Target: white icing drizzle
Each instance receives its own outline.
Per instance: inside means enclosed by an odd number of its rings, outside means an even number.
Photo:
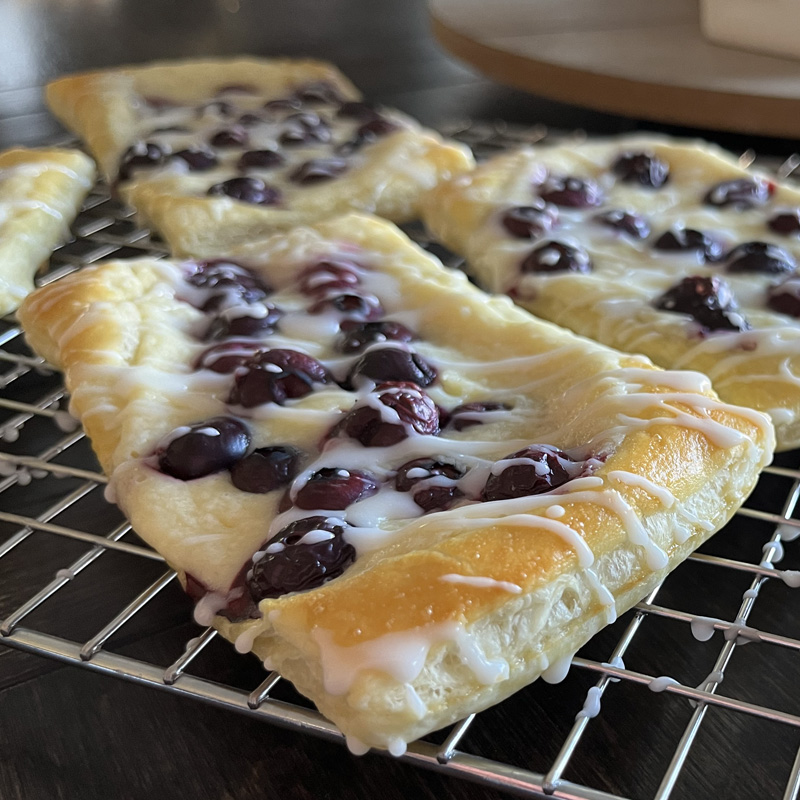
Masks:
[[[70,580],[74,579],[76,577],[75,573],[68,569],[61,569],[56,572],[56,577],[61,579]]]
[[[705,690],[705,687],[709,684],[719,684],[723,682],[724,678],[724,673],[720,670],[714,670],[708,674],[704,680],[697,686],[698,689]]]
[[[606,624],[612,624],[617,618],[614,595],[601,581],[599,577],[594,570],[587,568],[584,573],[587,579],[599,601],[605,607],[606,619]]]
[[[116,504],[117,500],[115,487],[113,482],[111,479],[105,486],[103,490],[103,496],[106,502],[110,504]]]
[[[784,549],[780,540],[774,540],[768,542],[763,545],[762,550],[764,557],[761,562],[761,566],[767,566],[771,567],[774,563],[779,562],[784,558]]]
[[[193,616],[196,623],[200,625],[207,626],[211,624],[215,615],[226,606],[228,599],[226,594],[215,592],[208,592],[195,605]]]
[[[695,639],[702,642],[710,640],[714,634],[715,630],[715,623],[721,622],[721,620],[702,616],[696,616],[690,621],[691,632]]]
[[[659,486],[647,478],[627,471],[614,470],[607,473],[606,477],[610,480],[615,481],[641,489],[658,499],[665,508],[671,508],[676,504],[677,499],[669,490],[664,487]]]
[[[391,755],[398,758],[405,754],[407,747],[407,743],[402,739],[398,737],[392,737],[387,744],[387,749]]]
[[[780,577],[786,585],[792,588],[800,588],[800,571],[794,570],[784,570],[780,572]]]
[[[64,432],[68,433],[76,430],[79,425],[79,421],[66,411],[62,410],[56,410],[54,413],[53,418],[58,428]]]
[[[588,691],[583,707],[576,716],[576,720],[583,718],[591,719],[599,715],[601,707],[602,690],[598,687],[591,687]]]
[[[263,631],[258,626],[254,625],[247,628],[237,637],[234,643],[234,646],[237,652],[243,654],[248,653],[252,651],[255,640]]]
[[[793,521],[795,524],[783,523],[777,527],[776,532],[780,537],[783,542],[791,542],[800,537],[800,521]]]
[[[469,585],[478,588],[497,588],[512,594],[520,594],[523,588],[512,582],[496,580],[488,577],[476,576],[468,576],[452,573],[441,575],[440,580],[445,582]]]
[[[666,691],[668,687],[677,686],[681,685],[679,681],[669,676],[661,676],[650,679],[648,686],[650,691],[658,693]]]
[[[575,654],[571,653],[560,658],[548,666],[542,671],[541,676],[542,680],[549,684],[554,684],[562,682],[567,676]]]
[[[614,667],[622,670],[626,669],[624,662],[621,656],[616,656],[608,662],[602,662],[602,666],[610,667]],[[614,677],[609,675],[607,679],[611,682],[620,682],[621,678]]]
[[[433,646],[446,642],[455,642],[461,660],[471,671],[478,682],[487,685],[508,679],[509,664],[502,658],[491,659],[482,651],[476,639],[459,623],[437,623],[425,627],[399,633],[385,634],[375,639],[349,646],[340,646],[335,643],[331,632],[318,627],[312,628],[311,635],[319,648],[325,690],[332,695],[347,694],[361,671],[372,669],[384,672],[400,683],[412,683],[423,670],[429,651]]]
[[[357,756],[362,756],[369,752],[371,747],[354,736],[348,734],[345,738],[346,740],[346,745],[350,753]]]

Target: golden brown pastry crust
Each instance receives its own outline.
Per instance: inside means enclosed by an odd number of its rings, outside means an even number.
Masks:
[[[68,236],[69,226],[79,210],[81,202],[93,183],[95,166],[88,157],[78,151],[52,148],[35,150],[16,148],[0,153],[0,314],[11,313],[34,287],[34,275],[56,247]]]
[[[406,741],[502,699],[581,646],[602,625],[637,602],[674,566],[732,515],[771,456],[772,430],[764,415],[720,403],[700,375],[657,371],[645,358],[622,355],[531,317],[504,298],[489,298],[416,247],[390,224],[354,214],[240,248],[232,257],[263,270],[278,289],[312,259],[343,247],[364,254],[370,266],[397,288],[390,301],[414,316],[421,340],[416,349],[440,368],[440,379],[428,392],[444,408],[490,396],[512,397],[519,414],[506,423],[470,428],[461,435],[464,445],[495,437],[495,459],[513,449],[512,441],[547,442],[564,449],[587,445],[608,455],[596,471],[547,494],[463,506],[389,525],[385,543],[363,553],[343,575],[318,588],[260,602],[261,619],[232,624],[218,615],[213,623],[243,651],[252,649],[305,692],[346,733],[354,750],[362,743],[401,752]],[[175,297],[175,267],[145,260],[93,266],[33,295],[19,312],[31,345],[65,371],[75,413],[83,420],[121,506],[141,535],[161,551],[185,581],[188,575],[223,593],[240,567],[265,539],[263,520],[275,516],[278,493],[248,496],[234,489],[226,473],[178,483],[145,463],[156,444],[170,429],[224,412],[227,387],[190,371],[198,346],[191,336],[203,314]],[[255,445],[290,440],[311,451],[338,412],[351,407],[353,394],[330,388],[251,419]],[[453,435],[432,437],[437,447]]]
[[[673,254],[652,255],[651,242],[670,227],[680,225],[718,236],[726,250],[745,241],[761,241],[776,245],[800,259],[800,239],[778,234],[766,227],[766,218],[775,211],[800,207],[800,191],[788,185],[770,182],[773,190],[768,204],[739,212],[734,208],[714,209],[702,204],[704,194],[717,182],[753,176],[729,154],[709,145],[651,136],[630,136],[565,145],[530,148],[499,156],[481,165],[476,171],[437,187],[425,198],[423,216],[430,230],[445,244],[468,259],[467,269],[486,290],[504,293],[513,289],[517,303],[537,315],[623,351],[643,353],[664,368],[695,369],[708,375],[722,399],[769,413],[775,423],[779,450],[800,445],[800,331],[800,321],[765,306],[768,288],[786,276],[751,273],[732,275],[719,263],[704,264]],[[638,212],[648,217],[653,232],[641,245],[613,235],[590,223],[582,229],[557,227],[536,241],[565,239],[586,248],[595,266],[589,274],[558,272],[528,276],[520,283],[519,263],[538,244],[513,238],[500,227],[499,216],[505,208],[532,202],[537,183],[547,171],[600,180],[606,199],[602,206],[588,210],[587,217],[611,207]],[[687,315],[659,311],[651,302],[683,276],[717,276],[729,283],[752,332],[718,332],[704,338]],[[637,151],[651,152],[671,164],[670,179],[661,190],[615,182],[609,170],[617,154]],[[570,217],[570,209],[561,209],[563,219]]]
[[[118,186],[122,197],[139,211],[144,222],[168,236],[176,252],[209,255],[224,252],[244,240],[349,211],[368,211],[401,223],[417,217],[419,196],[442,180],[471,169],[474,163],[467,147],[447,141],[402,115],[389,113],[400,128],[359,149],[346,173],[335,178],[300,186],[285,178],[305,157],[336,156],[332,145],[296,146],[284,150],[289,166],[257,173],[282,193],[279,205],[257,205],[225,197],[206,197],[208,187],[224,177],[234,177],[238,171],[229,164],[213,172],[159,171],[141,170]],[[122,154],[134,143],[146,137],[147,97],[190,105],[213,99],[221,85],[252,86],[262,98],[284,98],[301,86],[317,82],[327,82],[344,100],[360,100],[359,91],[331,65],[316,61],[239,59],[227,60],[200,60],[169,62],[88,73],[59,79],[46,88],[47,101],[55,116],[86,141],[109,181],[116,180]],[[349,130],[355,123],[335,119],[331,122]],[[261,112],[261,103],[252,109]]]

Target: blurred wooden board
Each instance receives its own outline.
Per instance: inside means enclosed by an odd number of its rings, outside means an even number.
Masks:
[[[800,137],[800,61],[761,55],[715,45],[701,37],[698,0],[465,0],[429,0],[434,35],[447,50],[495,80],[552,99],[647,120],[745,133],[786,137]]]

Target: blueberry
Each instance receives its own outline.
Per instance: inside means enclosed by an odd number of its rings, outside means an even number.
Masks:
[[[210,196],[227,196],[233,199],[252,204],[263,205],[275,205],[279,203],[281,198],[278,190],[266,184],[262,180],[252,177],[236,177],[211,186],[206,194]]]
[[[301,112],[288,116],[284,121],[284,128],[279,137],[280,142],[287,145],[298,145],[319,142],[325,143],[331,141],[331,133],[329,125],[320,117],[316,114],[311,112]]]
[[[285,158],[277,151],[265,149],[267,150],[253,150],[244,152],[240,157],[237,163],[237,169],[244,170],[250,168],[271,169],[280,166],[285,163]]]
[[[167,154],[164,148],[159,144],[148,142],[138,142],[127,149],[123,155],[120,164],[118,176],[120,181],[129,180],[134,169],[153,168],[161,166],[165,161]]]
[[[340,155],[348,155],[356,151],[366,145],[375,142],[377,139],[387,135],[399,129],[397,124],[377,114],[372,118],[360,125],[355,132],[352,138],[342,143],[335,148],[335,152]]]
[[[220,148],[237,148],[246,146],[249,139],[249,133],[241,126],[236,125],[228,129],[219,131],[212,135],[210,142],[212,146]]]
[[[548,204],[540,198],[535,198],[530,205],[513,207],[505,211],[501,218],[501,222],[505,229],[515,238],[526,239],[532,239],[547,233],[555,227],[558,221],[558,211],[556,207]]]
[[[461,431],[469,427],[482,424],[486,421],[480,418],[485,414],[500,411],[509,410],[510,406],[506,403],[494,402],[473,402],[461,405],[453,409],[450,415],[449,425],[453,427],[456,431]]]
[[[256,602],[266,598],[274,598],[291,592],[304,591],[315,588],[340,575],[356,560],[355,549],[344,538],[343,534],[348,526],[341,520],[317,516],[298,520],[290,524],[262,545],[247,579],[247,584],[251,595]]]
[[[277,445],[257,449],[236,463],[231,469],[231,481],[236,488],[248,493],[263,494],[273,491],[286,485],[294,478],[298,471],[301,453],[293,447],[284,445]]]
[[[726,257],[728,273],[755,273],[776,274],[792,272],[796,269],[796,263],[792,255],[781,248],[765,242],[754,241],[741,244],[730,251]]]
[[[463,497],[463,493],[454,483],[464,476],[464,471],[454,465],[431,458],[418,458],[403,465],[398,469],[395,479],[395,489],[400,492],[413,492],[412,497],[417,505],[427,512],[448,509],[456,501]],[[443,479],[452,483],[443,483]],[[433,484],[428,482],[434,478]]]
[[[639,152],[632,152],[621,154],[611,167],[613,171],[624,183],[635,183],[645,187],[654,188],[659,188],[667,182],[669,177],[669,165],[664,161],[651,153]]]
[[[576,463],[564,453],[548,445],[533,445],[506,456],[496,464],[485,485],[482,496],[483,501],[504,500],[543,493],[559,487],[570,480],[570,476],[564,464]],[[513,462],[504,466],[503,461]]]
[[[741,178],[732,180],[721,182],[710,188],[704,198],[704,203],[711,206],[723,208],[731,206],[739,211],[766,204],[769,200],[774,189],[768,182],[762,179],[750,178]]]
[[[608,211],[602,212],[591,219],[596,222],[607,227],[609,227],[634,239],[645,239],[650,233],[650,227],[647,221],[640,214],[614,209]]]
[[[793,210],[781,212],[774,215],[768,219],[767,224],[770,229],[776,233],[786,236],[800,234],[800,209],[793,209]]]
[[[721,243],[700,231],[687,228],[677,228],[665,232],[653,244],[654,249],[665,251],[694,251],[704,262],[712,262],[721,261],[723,254],[723,248]]]
[[[290,181],[304,185],[314,184],[335,178],[347,170],[349,164],[342,158],[315,158],[305,162],[295,169],[289,176]]]
[[[184,429],[177,429],[175,437],[166,446],[157,452],[159,468],[164,473],[185,481],[202,477],[228,469],[245,456],[250,444],[251,436],[248,428],[243,422],[232,417],[215,417],[204,422],[196,423]]]
[[[229,340],[215,345],[203,351],[195,363],[195,369],[208,369],[221,374],[229,374],[253,357],[259,348],[258,344],[251,341]]]
[[[238,118],[237,123],[238,126],[251,127],[259,124],[265,121],[263,117],[253,113],[248,112],[243,114]]]
[[[372,348],[362,355],[352,368],[347,381],[353,386],[363,382],[359,379],[366,378],[378,383],[389,381],[411,383],[421,387],[426,387],[433,383],[437,376],[437,370],[417,353],[396,347],[387,346]]]
[[[345,416],[330,432],[329,437],[346,436],[354,439],[367,447],[386,447],[394,445],[407,438],[410,431],[423,435],[436,435],[439,431],[439,412],[434,402],[415,385],[397,382],[387,382],[376,387],[375,391],[378,401],[391,412],[384,415],[380,409],[372,405],[357,407],[348,412]]]
[[[373,322],[362,322],[346,321],[341,324],[342,333],[337,342],[337,348],[341,353],[351,354],[359,352],[371,344],[388,341],[409,342],[414,338],[413,332],[401,323],[388,320]]]
[[[732,331],[748,330],[750,326],[738,311],[729,287],[726,283],[716,276],[711,277],[691,276],[685,278],[654,301],[655,308],[665,311],[688,314],[707,331],[725,330]]]
[[[304,485],[296,492],[294,505],[305,510],[343,510],[352,504],[375,494],[379,489],[377,481],[365,472],[335,468],[324,468],[312,474]]]
[[[213,319],[204,337],[206,341],[214,341],[231,337],[251,337],[260,338],[274,333],[278,322],[284,312],[272,303],[264,302],[262,308],[253,308],[259,312],[257,315],[243,314],[231,316],[224,311]]]
[[[270,286],[259,276],[245,267],[230,261],[219,259],[194,263],[193,272],[185,278],[189,284],[199,289],[207,290],[209,296],[203,297],[199,308],[204,311],[212,311],[227,307],[262,302],[272,290]]]
[[[546,201],[559,206],[577,208],[585,208],[599,205],[602,201],[602,194],[596,183],[590,180],[585,180],[572,176],[549,176],[539,189],[539,195]]]
[[[355,292],[337,294],[321,298],[309,308],[309,313],[314,314],[322,313],[328,310],[333,310],[341,314],[343,318],[351,320],[364,321],[375,319],[383,314],[383,309],[378,299],[371,295],[365,295]]]
[[[186,163],[191,171],[205,171],[213,168],[217,166],[218,160],[216,156],[212,151],[202,148],[190,148],[173,153],[173,158],[179,159]]]
[[[298,277],[298,282],[301,290],[304,294],[316,297],[327,294],[333,291],[352,289],[360,284],[360,279],[357,265],[349,260],[332,258],[322,260],[311,265],[303,270]]]
[[[363,124],[356,130],[356,136],[362,143],[369,143],[381,137],[385,136],[398,130],[398,125],[384,117],[380,116],[376,116]]]
[[[531,252],[522,262],[520,266],[522,273],[535,273],[565,271],[583,273],[588,273],[594,268],[588,254],[583,248],[575,247],[556,241],[547,241]]]
[[[782,282],[769,288],[767,296],[767,306],[773,310],[796,318],[800,318],[800,278],[796,277],[790,277]]]
[[[305,396],[313,391],[315,384],[326,384],[329,379],[327,371],[323,365],[315,359],[301,352],[285,349],[274,349],[260,352],[243,364],[242,369],[235,377],[235,384],[228,402],[248,408],[271,402],[282,406],[286,400]]]

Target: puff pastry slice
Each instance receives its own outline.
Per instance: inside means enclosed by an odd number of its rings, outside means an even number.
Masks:
[[[419,196],[441,180],[470,169],[474,165],[467,147],[443,139],[399,112],[376,109],[361,102],[359,92],[333,66],[315,61],[238,59],[167,62],[64,77],[47,86],[47,102],[57,117],[86,141],[108,179],[148,223],[167,236],[178,253],[224,252],[242,240],[352,210],[370,211],[400,223],[417,217]]]
[[[638,136],[527,149],[493,158],[472,174],[452,181],[428,195],[424,215],[428,226],[443,242],[467,258],[468,269],[483,288],[512,295],[517,303],[537,315],[624,351],[643,353],[665,368],[696,369],[708,375],[722,399],[766,411],[775,423],[780,450],[800,446],[800,278],[796,277],[800,254],[800,190],[745,169],[729,154],[707,144]]]
[[[504,297],[490,298],[416,246],[388,222],[351,214],[240,247],[224,261],[118,261],[87,268],[33,294],[19,312],[31,345],[65,372],[73,412],[82,420],[110,481],[111,490],[139,533],[165,556],[197,603],[195,618],[218,627],[243,652],[251,650],[290,680],[344,731],[354,752],[373,745],[400,754],[409,740],[498,701],[544,673],[552,678],[590,636],[632,605],[733,514],[770,458],[774,431],[764,414],[721,403],[699,373],[661,371],[641,356],[624,355],[530,316]]]
[[[36,150],[17,148],[0,153],[0,314],[6,314],[16,309],[20,302],[34,287],[34,275],[56,247],[68,236],[69,226],[77,214],[81,203],[94,181],[94,165],[90,158],[77,151],[53,148]]]

